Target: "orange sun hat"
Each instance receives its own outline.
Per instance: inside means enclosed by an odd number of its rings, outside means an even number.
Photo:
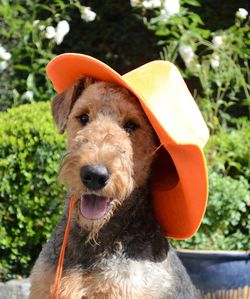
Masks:
[[[153,174],[151,190],[155,216],[166,236],[178,239],[185,239],[193,236],[199,227],[206,209],[208,186],[206,163],[202,149],[206,143],[209,136],[208,129],[200,112],[179,71],[172,63],[165,61],[152,61],[122,76],[101,61],[87,55],[72,53],[66,53],[56,57],[47,65],[46,72],[58,93],[65,91],[76,81],[84,76],[91,76],[98,80],[114,82],[131,91],[138,99],[144,111],[156,133],[162,145],[157,154],[155,171]]]

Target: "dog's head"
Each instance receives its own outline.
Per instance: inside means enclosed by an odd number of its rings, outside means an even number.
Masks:
[[[52,103],[52,113],[59,130],[62,134],[66,129],[68,136],[68,149],[62,165],[60,176],[62,180],[66,182],[70,192],[77,194],[78,198],[76,213],[76,219],[83,229],[88,230],[94,236],[104,224],[108,222],[118,206],[122,205],[124,201],[136,187],[140,187],[146,184],[150,175],[153,158],[153,153],[157,145],[157,139],[153,130],[144,113],[138,100],[127,90],[113,83],[96,81],[88,77],[80,80],[68,90],[56,96]]]

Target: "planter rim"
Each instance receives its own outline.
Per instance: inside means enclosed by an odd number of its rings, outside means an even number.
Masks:
[[[216,259],[235,260],[242,260],[249,261],[250,263],[250,251],[235,251],[237,250],[231,251],[211,250],[192,250],[180,249],[182,250],[177,250],[178,255],[180,256],[193,258],[195,254],[195,256],[202,259],[206,257],[212,259]]]

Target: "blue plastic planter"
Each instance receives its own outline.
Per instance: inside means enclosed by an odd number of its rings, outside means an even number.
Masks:
[[[177,253],[186,268],[193,282],[199,290],[200,289],[204,294],[217,294],[215,298],[222,298],[226,294],[234,294],[231,296],[225,298],[239,298],[250,299],[250,252],[228,251],[188,251],[184,250]],[[239,297],[232,297],[238,294]],[[218,295],[221,294],[221,297]]]

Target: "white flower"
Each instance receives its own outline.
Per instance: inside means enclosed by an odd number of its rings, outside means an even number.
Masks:
[[[39,25],[38,27],[40,31],[43,31],[45,29],[45,25]]]
[[[247,10],[243,8],[239,8],[237,12],[236,13],[236,17],[238,17],[238,18],[243,20],[247,18],[248,14],[248,11]]]
[[[33,22],[33,26],[35,26],[39,24],[40,20],[36,19],[38,20],[34,20]]]
[[[161,5],[161,0],[147,0],[142,2],[142,6],[147,9],[151,9],[160,7]]]
[[[57,45],[61,44],[63,40],[65,35],[69,32],[70,28],[69,23],[65,20],[60,21],[57,25],[56,32],[56,33],[54,38]]]
[[[201,64],[199,63],[198,62],[195,66],[196,69],[199,70],[201,69]]]
[[[33,100],[34,94],[32,91],[28,90],[24,93],[24,97],[28,99],[29,100]]]
[[[212,68],[215,69],[217,69],[220,65],[220,58],[218,54],[213,54],[210,59],[210,63]]]
[[[140,0],[130,0],[130,5],[133,7],[139,6],[140,2]]]
[[[81,14],[81,18],[87,22],[91,22],[95,20],[96,16],[96,13],[93,11],[92,11],[90,7],[85,7],[82,12]]]
[[[190,67],[191,65],[194,61],[196,56],[191,46],[187,45],[181,45],[178,50],[180,55],[182,58],[184,62],[187,67]]]
[[[9,60],[11,58],[11,54],[9,52],[8,53],[4,47],[0,46],[0,59],[5,60]]]
[[[219,48],[222,44],[223,39],[222,36],[214,36],[212,40],[213,45],[217,48]]]
[[[69,23],[65,20],[61,20],[63,21],[59,21],[56,28],[55,28],[52,26],[50,26],[46,27],[45,36],[48,39],[54,39],[57,45],[61,44],[66,34],[69,32],[70,28]]]
[[[2,71],[6,69],[8,67],[8,63],[5,61],[0,61],[0,71]]]
[[[2,58],[5,60],[9,60],[11,58],[11,54],[9,52],[5,52],[4,56]]]
[[[169,18],[169,16],[164,9],[161,9],[160,11],[159,20],[162,22],[166,22]]]
[[[8,52],[7,52],[5,48],[0,45],[0,71],[1,71],[5,70],[8,66],[8,65],[7,61],[11,58],[11,54]]]
[[[33,26],[37,26],[38,25],[39,30],[42,31],[45,29],[45,25],[39,25],[40,21],[41,20],[36,19],[38,20],[34,20],[33,22]],[[49,26],[47,27],[51,27],[53,26]],[[49,30],[51,30],[50,28]]]
[[[51,39],[55,37],[56,33],[56,29],[52,26],[48,26],[47,28],[46,26],[45,36],[47,39]]]
[[[163,5],[165,13],[168,17],[172,16],[179,13],[180,9],[180,5],[179,0],[165,0]]]

